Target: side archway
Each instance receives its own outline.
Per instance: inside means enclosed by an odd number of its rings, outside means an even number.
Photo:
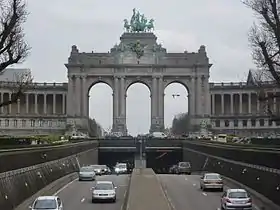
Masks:
[[[189,109],[190,105],[189,96],[189,89],[186,82],[182,81],[172,80],[165,82],[164,91],[164,120],[165,124],[166,132],[171,133],[175,135],[181,135],[186,134],[186,133],[191,126],[190,125]]]

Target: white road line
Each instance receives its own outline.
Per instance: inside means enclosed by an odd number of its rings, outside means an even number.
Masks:
[[[85,198],[83,198],[82,197],[81,202],[84,202],[85,200]]]
[[[203,192],[202,194],[205,196],[207,196],[207,193]]]
[[[185,178],[186,181],[189,179]]]
[[[194,184],[193,182],[193,186],[196,186],[195,182]]]
[[[57,195],[69,186],[74,182],[78,180],[78,178],[75,179],[67,184],[65,185],[52,195],[56,196]]]

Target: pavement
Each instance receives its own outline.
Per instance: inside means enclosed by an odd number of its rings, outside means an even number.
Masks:
[[[160,181],[166,194],[171,206],[173,210],[220,210],[220,200],[223,192],[207,191],[203,192],[200,188],[200,175],[158,175]],[[253,206],[253,210],[258,210],[262,209],[255,203],[259,203],[259,201],[255,202]],[[225,189],[229,188],[229,187],[225,185]],[[232,184],[231,188],[233,188]]]
[[[100,210],[104,209],[109,210],[120,210],[123,208],[123,204],[125,199],[128,186],[129,177],[126,175],[106,175],[104,176],[97,176],[97,180],[108,181],[113,181],[117,188],[117,199],[116,203],[92,203],[91,198],[91,188],[95,183],[91,181],[81,181],[75,180],[71,182],[59,190],[55,195],[58,195],[61,199],[63,203],[63,208],[69,210],[93,210],[91,209]]]

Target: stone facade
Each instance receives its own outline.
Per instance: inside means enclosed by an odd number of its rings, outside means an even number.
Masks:
[[[211,66],[204,46],[200,46],[197,52],[168,53],[166,49],[156,42],[157,38],[153,33],[124,33],[120,39],[120,43],[116,45],[107,53],[99,53],[93,52],[89,53],[79,52],[77,46],[73,46],[66,66],[68,71],[68,83],[35,83],[32,89],[27,90],[24,96],[19,99],[18,103],[0,108],[0,122],[2,135],[7,134],[17,135],[22,134],[64,133],[68,125],[75,125],[78,129],[86,131],[88,127],[89,107],[89,92],[91,87],[98,83],[106,83],[113,89],[113,121],[112,130],[127,133],[126,124],[126,91],[133,83],[143,83],[149,88],[151,95],[151,126],[150,131],[164,131],[164,89],[170,84],[176,82],[185,86],[189,94],[188,106],[193,125],[200,125],[202,121],[211,123],[215,133],[232,133],[242,135],[267,135],[278,131],[280,127],[269,120],[263,111],[263,106],[257,99],[257,88],[252,82],[252,76],[250,72],[246,83],[209,83],[209,70]],[[13,70],[9,69],[0,76],[0,97],[1,101],[9,100],[13,94],[15,82],[10,79]],[[267,94],[280,91],[267,84]],[[279,101],[273,101],[273,110],[279,111],[280,105]],[[138,49],[134,46],[138,43]]]

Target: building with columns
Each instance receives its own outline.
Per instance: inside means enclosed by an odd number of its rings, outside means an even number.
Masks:
[[[34,83],[16,103],[0,108],[0,131],[2,135],[64,134],[68,127],[72,125],[83,131],[87,131],[89,112],[89,91],[91,87],[100,82],[108,84],[113,89],[113,131],[127,132],[126,125],[126,92],[130,85],[139,82],[147,85],[151,93],[151,132],[164,130],[164,89],[170,84],[175,82],[180,83],[186,87],[189,93],[188,106],[193,125],[198,125],[205,120],[212,124],[212,128],[215,133],[229,133],[244,136],[260,136],[273,134],[279,132],[280,125],[272,122],[264,112],[264,105],[257,100],[258,90],[254,82],[252,70],[249,72],[247,82],[231,83],[209,83],[209,69],[211,65],[208,60],[205,46],[200,46],[197,52],[170,53],[156,42],[156,36],[152,33],[123,33],[120,44],[115,46],[107,53],[87,53],[79,52],[78,47],[73,45],[67,65],[69,83]],[[0,96],[1,102],[10,100],[15,92],[17,83],[14,78],[16,74],[31,71],[27,69],[6,69],[0,76]],[[272,94],[280,91],[267,81],[264,85],[267,94]],[[280,112],[280,99],[275,99],[269,103],[273,105],[273,111]],[[140,43],[143,48],[143,53],[139,56],[136,47]]]

